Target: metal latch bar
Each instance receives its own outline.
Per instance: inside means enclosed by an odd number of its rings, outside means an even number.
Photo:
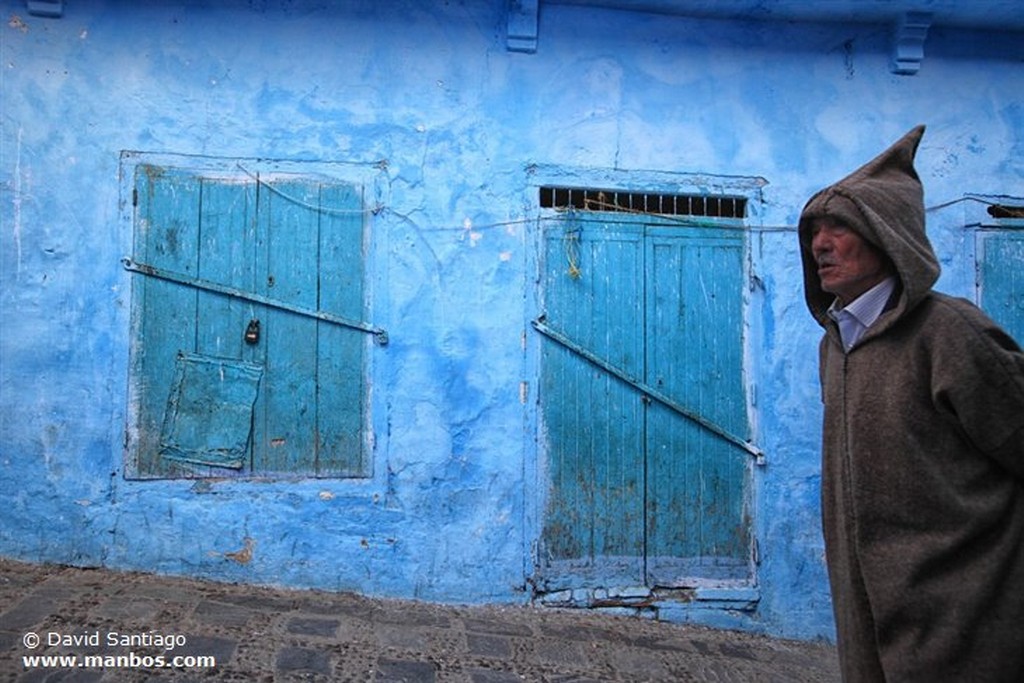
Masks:
[[[734,435],[718,425],[680,405],[675,400],[588,350],[550,327],[544,321],[544,316],[532,321],[533,327],[544,336],[633,387],[643,394],[655,400],[680,415],[721,438],[741,448],[755,458],[757,465],[764,464],[765,453],[746,440]]]
[[[386,330],[358,321],[353,321],[331,313],[307,308],[200,278],[194,278],[146,264],[136,262],[130,257],[123,257],[122,262],[126,270],[206,291],[261,304],[319,320],[372,334],[379,345],[386,345],[389,340]]]

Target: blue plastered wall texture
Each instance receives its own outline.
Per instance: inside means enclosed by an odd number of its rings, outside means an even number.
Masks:
[[[461,603],[527,603],[548,487],[537,416],[538,337],[528,323],[537,313],[538,215],[535,169],[566,169],[572,177],[631,172],[764,179],[759,202],[751,208],[747,365],[756,440],[768,457],[753,473],[752,522],[758,557],[756,607],[738,614],[717,608],[666,610],[662,616],[802,638],[833,636],[819,518],[820,403],[816,371],[817,329],[805,309],[794,225],[806,197],[865,162],[918,122],[930,126],[917,159],[927,194],[929,229],[944,268],[940,290],[975,298],[971,206],[964,196],[1024,196],[1024,57],[1019,33],[932,27],[919,74],[891,73],[891,27],[857,22],[736,21],[542,3],[535,53],[508,50],[508,9],[502,1],[68,3],[61,18],[31,16],[21,1],[0,3],[0,449],[0,554],[14,558]],[[365,179],[380,210],[369,215],[368,280],[372,318],[390,332],[390,344],[369,350],[373,476],[366,479],[127,480],[125,458],[132,277],[120,262],[132,250],[131,163],[148,155],[341,165]]]

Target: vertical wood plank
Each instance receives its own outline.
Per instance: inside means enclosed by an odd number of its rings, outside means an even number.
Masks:
[[[249,180],[241,181],[219,177],[203,177],[201,183],[199,222],[196,231],[198,247],[197,277],[246,291],[253,291],[255,280],[255,266],[253,258],[255,251],[255,184]],[[259,346],[250,346],[244,342],[244,331],[250,319],[259,317],[256,306],[246,301],[210,292],[196,291],[196,352],[207,356],[262,363],[262,352]],[[235,474],[195,465],[192,470],[204,476]],[[251,470],[251,451],[245,459],[245,467]]]
[[[544,539],[550,561],[548,580],[557,581],[559,571],[582,572],[599,580],[632,583],[642,580],[643,501],[642,406],[638,396],[626,385],[557,344],[545,343],[542,348],[542,411],[549,457],[550,489]],[[586,221],[580,234],[567,236],[559,226],[546,237],[544,296],[548,323],[588,349],[631,372],[639,372],[642,354],[640,291],[636,285],[642,281],[643,261],[641,233],[632,225]],[[571,275],[568,254],[578,256],[579,277]]]
[[[372,470],[365,437],[366,415],[365,353],[371,337],[362,332],[327,323],[319,323],[317,333],[319,350],[316,383],[316,409],[317,453],[315,472],[318,476],[371,476]],[[320,225],[319,229],[318,302],[320,308],[353,320],[364,320],[366,316],[364,288],[365,256],[361,187],[341,184],[326,184],[320,186]]]
[[[593,553],[596,557],[637,558],[642,557],[643,489],[642,402],[634,389],[620,380],[598,369],[588,368],[592,398],[589,419],[593,435],[591,449],[594,483],[594,532]],[[593,309],[583,317],[589,324],[585,345],[634,377],[643,376],[643,283],[644,261],[642,234],[635,226],[627,224],[603,225],[603,238],[588,243],[593,267],[587,280]]]
[[[705,228],[699,233],[652,231],[651,304],[649,310],[649,382],[673,397],[686,408],[743,437],[748,431],[742,362],[743,242],[738,233]],[[648,565],[652,581],[666,586],[692,577],[727,578],[744,575],[749,554],[749,522],[746,518],[748,459],[741,450],[665,407],[652,404],[648,425]]]
[[[253,183],[228,181],[223,179],[207,178],[202,180],[202,198],[199,229],[198,277],[245,291],[253,291],[255,280],[254,252],[255,248],[255,189]],[[240,299],[200,290],[197,295],[198,307],[197,352],[215,357],[248,360],[255,359],[256,348],[243,342],[244,332],[249,320],[257,316],[254,304]]]
[[[189,352],[195,349],[197,291],[191,287],[137,275],[133,280],[133,324],[136,334],[131,351],[131,377],[136,438],[137,474],[142,477],[158,477],[184,473],[179,466],[159,459],[159,443],[163,419],[175,374],[175,360],[179,351]],[[198,243],[196,238],[200,204],[200,182],[194,174],[140,164],[136,171],[135,188],[138,202],[135,217],[134,254],[138,261],[186,275],[196,275],[198,266]]]
[[[253,470],[264,473],[303,473],[315,459],[316,441],[316,374],[318,349],[317,320],[290,312],[265,306],[261,331],[265,346],[265,371],[255,417]],[[257,233],[260,244],[257,268],[262,275],[256,289],[260,294],[291,304],[313,309],[317,303],[317,287],[318,213],[319,189],[316,183],[300,180],[275,179],[261,183],[257,206]]]

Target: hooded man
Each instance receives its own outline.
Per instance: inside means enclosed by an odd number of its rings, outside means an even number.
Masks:
[[[846,682],[1024,681],[1024,354],[1015,342],[972,303],[931,291],[940,268],[925,232],[923,189],[912,162],[925,128],[920,125],[862,168],[811,197],[800,216],[799,233],[807,306],[825,331],[819,346],[823,406],[822,501],[825,544],[843,677]]]

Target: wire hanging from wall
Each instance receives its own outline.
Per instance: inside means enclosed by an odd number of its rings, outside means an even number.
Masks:
[[[288,194],[259,177],[257,173],[251,171],[238,162],[237,167],[256,182],[258,186],[263,187],[278,196],[293,204],[324,215],[333,215],[337,216],[348,215],[363,215],[370,214],[377,215],[386,207],[380,202],[369,208],[356,210],[340,209],[334,209],[310,204]]]

